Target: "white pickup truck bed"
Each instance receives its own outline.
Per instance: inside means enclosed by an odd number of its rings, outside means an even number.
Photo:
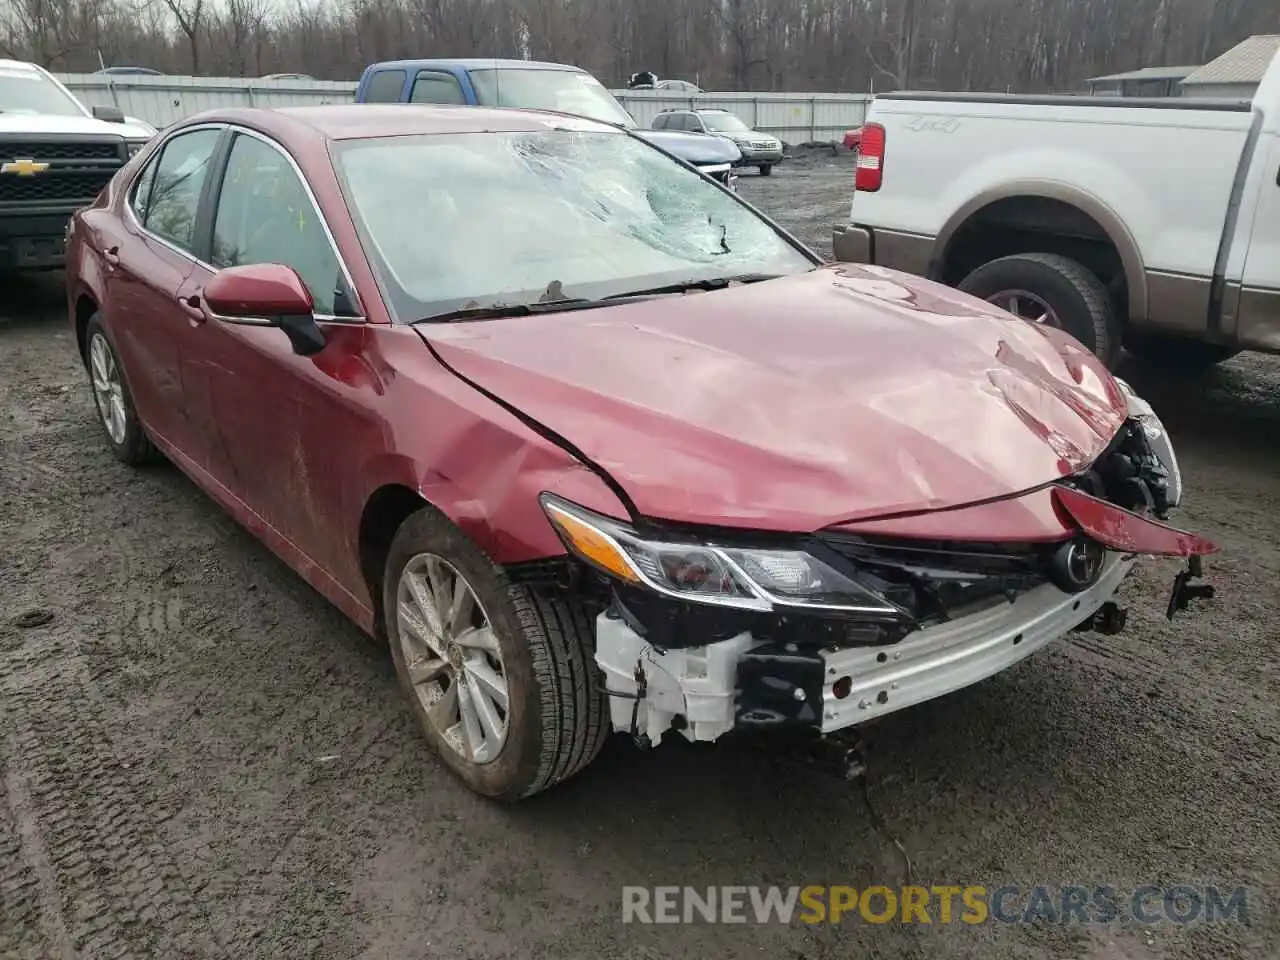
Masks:
[[[899,92],[875,98],[862,136],[871,151],[861,158],[849,224],[835,227],[836,259],[876,263],[937,279],[1005,305],[1010,290],[1029,286],[1036,319],[1045,314],[1103,355],[1114,355],[1122,341],[1137,351],[1168,355],[1171,344],[1185,355],[1218,360],[1240,349],[1280,350],[1280,60],[1277,56],[1252,102]],[[994,265],[994,261],[1028,256],[1031,262]]]

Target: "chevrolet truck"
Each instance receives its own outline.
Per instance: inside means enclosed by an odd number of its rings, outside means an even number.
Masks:
[[[1061,327],[1110,364],[1122,349],[1167,369],[1200,370],[1245,350],[1280,353],[1280,59],[1277,55],[1250,101],[894,92],[874,99],[860,139],[850,220],[833,228],[836,260],[876,265],[945,282],[1030,320]]]
[[[66,229],[74,211],[92,202],[113,175],[156,131],[148,125],[125,117],[117,107],[105,106],[85,107],[51,74],[34,64],[0,58],[0,271],[58,268],[64,264]]]

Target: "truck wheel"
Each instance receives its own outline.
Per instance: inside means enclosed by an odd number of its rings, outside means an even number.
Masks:
[[[1118,324],[1106,290],[1100,279],[1080,263],[1058,254],[1026,253],[1001,258],[985,264],[967,276],[959,285],[961,291],[977,296],[1025,319],[1055,326],[1072,335],[1109,366],[1115,361],[1120,343]]]
[[[1132,331],[1126,341],[1126,349],[1140,361],[1156,370],[1185,374],[1193,374],[1204,371],[1215,365],[1230,359],[1241,352],[1236,348],[1157,333]]]
[[[759,165],[758,171],[760,176],[767,177],[771,175],[772,171],[772,165],[769,164]]]
[[[117,353],[102,324],[100,314],[96,312],[89,318],[86,328],[84,360],[101,425],[112,453],[124,463],[136,466],[158,459],[159,455],[147,436],[138,417]]]
[[[382,603],[395,669],[429,742],[443,761],[477,793],[510,802],[528,797],[577,773],[597,756],[609,731],[607,706],[594,659],[594,621],[584,606],[571,598],[544,596],[511,582],[459,528],[429,506],[406,518],[393,539],[385,567]]]

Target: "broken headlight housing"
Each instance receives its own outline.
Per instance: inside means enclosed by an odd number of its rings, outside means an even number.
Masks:
[[[545,493],[541,499],[544,511],[570,553],[610,578],[685,601],[763,612],[789,608],[897,619],[910,617],[906,612],[855,579],[805,551],[792,549],[759,549],[700,541],[680,542],[647,538],[626,524]]]

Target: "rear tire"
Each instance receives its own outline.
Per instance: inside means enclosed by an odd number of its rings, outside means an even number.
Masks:
[[[1080,263],[1060,255],[1044,253],[1025,253],[1001,258],[985,264],[968,275],[958,286],[960,290],[998,305],[1002,294],[1024,292],[1040,300],[1052,310],[1054,324],[1071,335],[1110,367],[1117,359],[1120,343],[1119,326],[1106,289],[1098,277]]]
[[[773,167],[768,164],[759,166],[758,170],[760,176],[767,177],[771,175]]]
[[[115,346],[103,326],[99,312],[95,312],[88,320],[85,333],[85,367],[89,378],[99,422],[112,453],[121,461],[133,467],[158,460],[159,454],[147,436],[138,417]]]
[[[594,658],[594,620],[586,606],[572,597],[543,595],[524,586],[516,585],[456,526],[432,507],[425,507],[405,520],[394,537],[385,566],[382,601],[386,627],[396,670],[425,736],[444,763],[477,793],[505,801],[521,800],[567,779],[593,762],[610,731],[607,705]],[[496,644],[488,662],[505,681],[507,706],[502,717],[504,729],[500,747],[479,759],[468,745],[465,729],[459,734],[452,718],[441,721],[442,711],[432,710],[447,693],[446,679],[422,682],[422,667],[431,655],[409,662],[414,634],[402,612],[402,581],[426,555],[443,561],[469,588]],[[464,698],[470,681],[464,677],[459,686]]]
[[[1239,349],[1164,334],[1132,331],[1125,344],[1126,348],[1139,362],[1155,371],[1160,371],[1191,375],[1202,373],[1214,366],[1230,359],[1240,353]]]

